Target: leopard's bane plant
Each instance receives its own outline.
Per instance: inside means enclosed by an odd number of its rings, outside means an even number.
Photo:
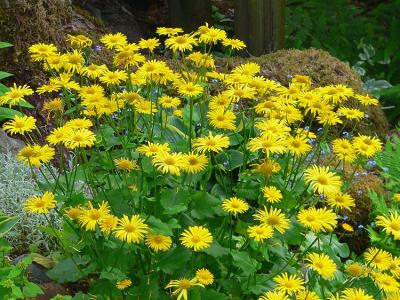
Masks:
[[[378,105],[377,99],[356,94],[352,89],[342,85],[315,87],[309,77],[295,74],[288,88],[262,76],[259,64],[247,63],[230,70],[217,68],[212,53],[216,46],[228,55],[245,46],[242,42],[226,38],[225,32],[206,24],[193,33],[185,33],[179,28],[158,28],[159,38],[130,43],[123,34],[107,34],[100,40],[114,56],[108,65],[98,65],[91,55],[91,41],[84,36],[70,37],[71,50],[61,54],[54,45],[36,44],[29,49],[32,56],[49,73],[49,80],[35,91],[52,99],[45,104],[46,110],[56,126],[44,140],[37,139],[41,128],[32,117],[10,120],[3,126],[8,133],[22,135],[28,144],[17,157],[33,169],[45,170],[57,158],[59,171],[52,179],[39,183],[44,187],[42,195],[28,198],[24,208],[33,214],[44,214],[55,211],[64,224],[64,230],[53,232],[63,249],[60,263],[47,274],[60,282],[89,278],[90,294],[108,298],[151,299],[327,299],[398,299],[400,258],[386,250],[372,247],[358,258],[340,239],[354,228],[341,217],[354,207],[354,199],[347,193],[356,172],[381,149],[382,143],[374,136],[359,135],[353,131],[368,105]],[[379,223],[394,239],[400,236],[392,224],[398,224],[398,214],[379,218]],[[167,62],[156,57],[156,49],[162,44],[171,59]],[[88,188],[88,195],[73,186],[77,180],[83,180]],[[349,231],[336,230],[339,226]]]

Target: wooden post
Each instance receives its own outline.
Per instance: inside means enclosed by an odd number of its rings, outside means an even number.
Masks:
[[[204,25],[206,22],[211,23],[211,0],[167,0],[170,25],[177,27],[182,27],[186,32],[190,32],[196,30],[200,25]]]
[[[248,51],[251,55],[258,56],[262,54],[275,51],[284,47],[285,35],[284,31],[285,23],[285,0],[236,0],[235,15],[235,30],[236,36],[246,42]]]

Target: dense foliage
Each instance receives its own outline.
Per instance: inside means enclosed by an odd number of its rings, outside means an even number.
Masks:
[[[395,248],[386,249],[386,244],[396,245],[400,236],[400,219],[395,201],[399,196],[394,188],[388,195],[388,210],[376,216],[376,225],[385,232],[388,243],[373,244],[358,258],[340,239],[355,229],[343,219],[343,213],[353,210],[355,203],[348,191],[356,174],[381,150],[382,144],[378,137],[359,135],[354,132],[355,124],[365,117],[364,109],[379,102],[368,95],[361,95],[342,85],[315,87],[308,76],[294,75],[288,88],[260,75],[260,65],[247,63],[230,70],[215,66],[211,50],[216,44],[224,46],[228,55],[245,46],[241,41],[227,38],[224,31],[205,25],[193,34],[184,34],[180,28],[159,28],[157,32],[164,43],[157,38],[142,40],[137,44],[129,43],[123,34],[107,34],[100,40],[114,57],[110,65],[99,65],[92,60],[91,51],[103,51],[85,36],[69,36],[70,51],[61,54],[53,44],[34,44],[30,48],[31,59],[41,64],[49,75],[49,81],[35,91],[53,98],[42,107],[55,127],[48,133],[47,124],[40,126],[33,116],[16,116],[2,126],[10,135],[21,135],[28,144],[16,156],[30,167],[44,193],[27,198],[23,206],[30,213],[47,215],[54,211],[64,223],[62,231],[55,228],[52,219],[48,218],[49,226],[40,229],[57,239],[60,252],[51,254],[57,263],[47,274],[60,283],[87,280],[90,286],[86,296],[95,295],[99,299],[234,299],[399,299],[400,260]],[[16,106],[34,91],[27,86],[15,86],[0,98],[0,105]],[[1,292],[11,298],[20,298],[12,281],[1,285]],[[168,62],[155,58],[154,48],[165,46]],[[57,163],[60,172],[54,172],[50,163]],[[38,172],[47,179],[39,183]]]

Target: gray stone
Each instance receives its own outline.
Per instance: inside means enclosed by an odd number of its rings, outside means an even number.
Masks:
[[[11,153],[16,154],[26,145],[23,141],[9,137],[4,131],[5,130],[0,129],[0,153]]]

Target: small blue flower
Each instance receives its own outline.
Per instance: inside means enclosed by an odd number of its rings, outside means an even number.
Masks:
[[[293,75],[292,74],[288,74],[287,77],[289,78],[293,78]]]
[[[320,199],[324,199],[325,198],[324,194],[321,194],[319,195]]]
[[[102,49],[102,47],[100,45],[96,45],[95,48],[96,51],[100,52]]]
[[[364,226],[361,224],[357,226],[358,230],[360,230],[364,229]]]
[[[316,140],[315,139],[311,139],[308,141],[309,144],[313,144]]]
[[[356,171],[354,174],[355,177],[358,177],[359,175],[360,174]]]
[[[372,160],[368,160],[367,164],[371,166],[375,166],[376,165],[376,161]]]
[[[364,118],[369,118],[369,115],[367,114],[363,115],[366,117]]]
[[[358,195],[362,195],[363,193],[363,191],[362,190],[358,190],[357,193]]]
[[[384,172],[388,172],[389,170],[390,169],[386,167],[382,167],[382,169]]]
[[[218,79],[212,79],[211,82],[214,83],[218,83]]]
[[[362,176],[367,176],[368,173],[365,171],[363,171],[362,174]]]
[[[375,227],[375,222],[371,222],[370,225],[371,227]]]
[[[348,220],[348,216],[343,216],[343,220],[345,221]]]
[[[308,131],[310,130],[310,127],[309,126],[305,126],[304,129]]]
[[[234,106],[236,110],[237,109],[239,108],[239,104],[235,104]]]
[[[319,132],[320,132],[324,129],[320,127],[316,130]]]
[[[197,123],[196,126],[197,129],[200,129],[202,127],[201,123]]]
[[[343,131],[342,134],[343,136],[348,137],[349,135],[349,133],[347,131]]]
[[[64,94],[60,92],[59,95],[61,98]]]

